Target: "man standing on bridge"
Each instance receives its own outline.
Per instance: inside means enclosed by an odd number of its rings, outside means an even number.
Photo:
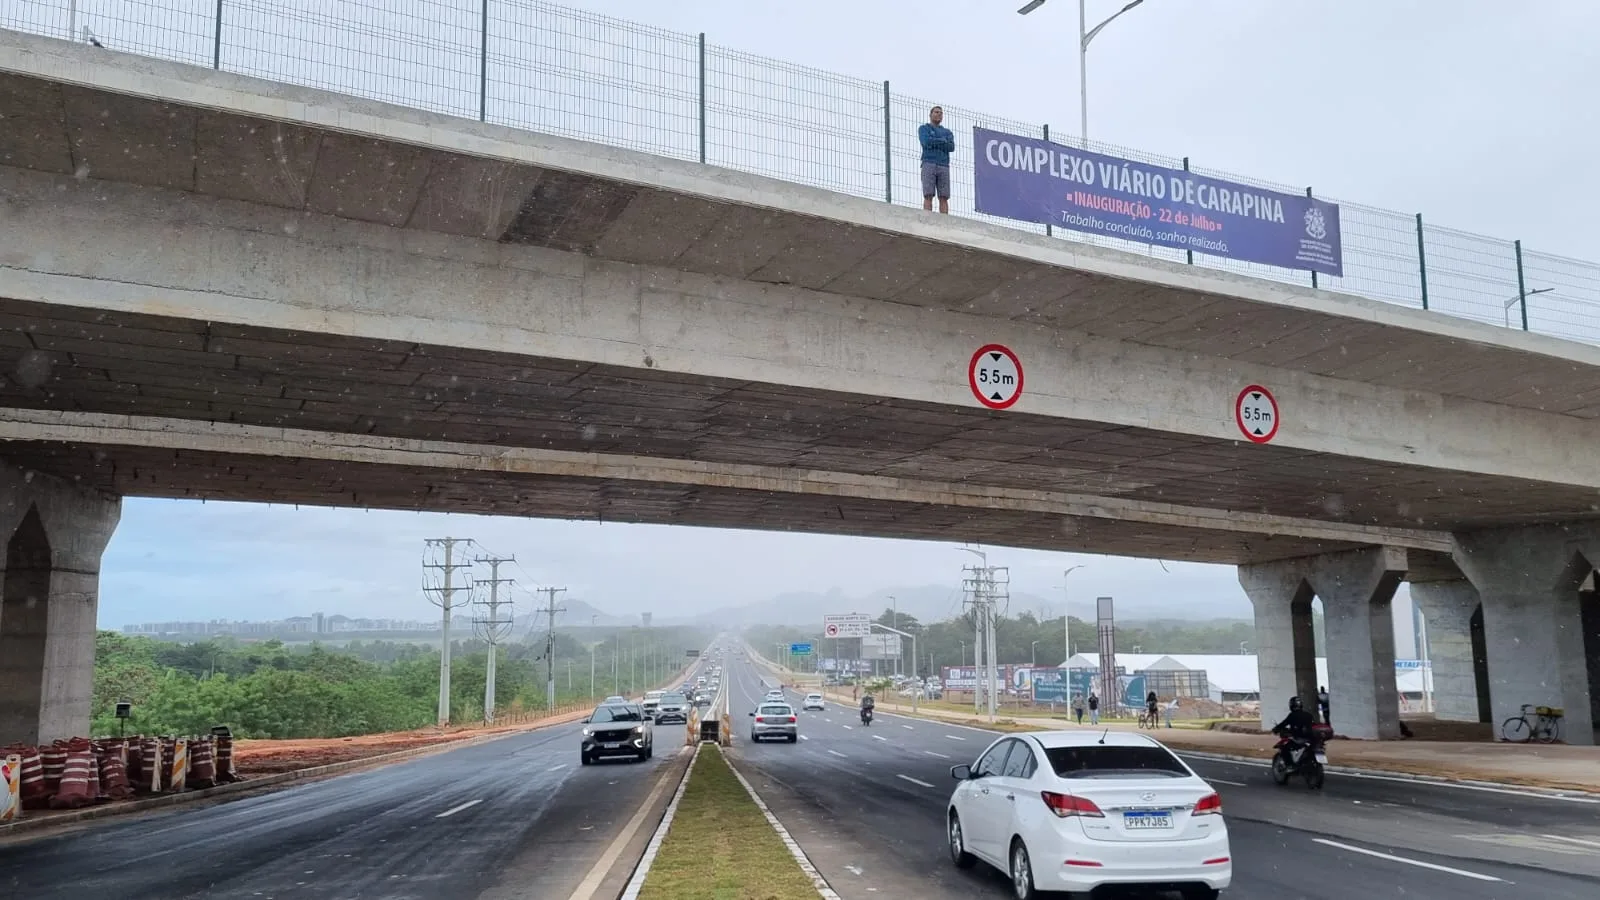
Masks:
[[[935,106],[930,110],[929,121],[919,127],[918,135],[921,148],[921,181],[924,199],[924,210],[932,211],[933,198],[937,195],[941,214],[947,214],[950,194],[950,154],[956,150],[953,133],[942,125],[943,112],[941,107]]]

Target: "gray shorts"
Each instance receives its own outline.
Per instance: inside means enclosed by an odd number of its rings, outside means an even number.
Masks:
[[[923,198],[931,198],[936,195],[941,199],[948,200],[950,196],[950,166],[923,161],[921,165],[921,181]]]

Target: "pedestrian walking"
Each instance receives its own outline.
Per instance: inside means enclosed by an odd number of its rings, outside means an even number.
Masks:
[[[920,174],[925,210],[932,211],[935,196],[939,201],[939,212],[944,215],[949,213],[950,181],[950,158],[955,149],[954,134],[943,125],[943,109],[935,105],[929,112],[929,121],[919,127],[918,136],[921,149],[921,170]]]
[[[1091,725],[1097,725],[1099,721],[1098,710],[1099,710],[1100,700],[1095,692],[1090,692],[1088,699],[1088,704],[1091,721]]]
[[[1074,699],[1073,704],[1073,711],[1075,718],[1076,724],[1082,726],[1085,711],[1083,698],[1080,696]]]
[[[1173,726],[1173,719],[1178,708],[1178,698],[1174,697],[1165,708],[1165,717],[1166,727],[1170,730]]]

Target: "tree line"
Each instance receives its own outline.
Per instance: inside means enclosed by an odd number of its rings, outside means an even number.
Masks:
[[[1160,620],[1119,624],[1113,631],[1116,652],[1156,654],[1222,654],[1255,653],[1257,648],[1252,621],[1220,619],[1207,621]],[[1072,617],[1067,624],[1061,616],[1042,620],[1026,611],[1011,615],[997,615],[995,631],[998,661],[1003,664],[1036,664],[1040,666],[1058,666],[1066,659],[1066,639],[1069,631],[1073,653],[1098,656],[1095,624]],[[925,624],[907,612],[885,609],[875,622],[917,636],[918,674],[936,675],[943,666],[973,665],[975,622],[971,614]],[[823,637],[820,624],[814,628],[762,625],[745,628],[745,638],[762,654],[773,659],[780,648],[794,642],[810,642],[817,657],[833,657],[835,642]],[[856,641],[840,640],[838,654],[850,659],[856,655]],[[1317,655],[1323,655],[1323,630],[1318,612],[1314,625]],[[912,642],[903,639],[903,670],[908,668]]]
[[[119,701],[131,703],[131,716],[124,725],[128,734],[198,734],[223,724],[243,738],[306,738],[339,737],[421,728],[436,722],[440,655],[438,646],[389,641],[353,641],[341,647],[322,644],[288,645],[276,639],[249,643],[226,637],[188,643],[172,643],[142,636],[103,631],[97,634],[91,736],[114,736],[120,731],[114,708]],[[704,647],[710,635],[690,628],[632,628],[611,632],[587,628],[554,634],[554,676],[557,706],[590,701],[615,693],[637,696],[684,666],[686,650]],[[531,640],[503,643],[498,647],[495,686],[497,713],[501,716],[546,708],[547,635],[535,635]],[[451,641],[451,720],[455,725],[482,722],[488,646],[480,640]]]

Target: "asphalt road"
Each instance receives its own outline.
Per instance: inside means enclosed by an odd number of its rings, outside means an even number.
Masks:
[[[1298,784],[1278,788],[1260,766],[1190,758],[1191,765],[1219,789],[1231,835],[1235,879],[1227,897],[1273,900],[1424,897],[1481,898],[1594,898],[1600,894],[1600,804],[1545,799],[1528,794],[1331,775],[1323,792],[1313,793]],[[801,713],[801,743],[750,744],[746,716],[769,686],[748,662],[730,664],[729,694],[735,732],[735,761],[844,900],[891,897],[937,900],[1007,895],[1004,877],[980,864],[968,873],[954,869],[946,855],[943,815],[952,786],[948,767],[972,761],[995,736],[988,732],[880,712],[870,727],[861,727],[854,711],[831,703],[824,712]]]
[[[390,900],[567,899],[649,795],[684,743],[679,725],[660,729],[654,759],[579,766],[579,723],[545,729],[224,804],[125,819],[73,832],[0,843],[0,898],[46,900],[88,897],[149,898],[278,898]]]

